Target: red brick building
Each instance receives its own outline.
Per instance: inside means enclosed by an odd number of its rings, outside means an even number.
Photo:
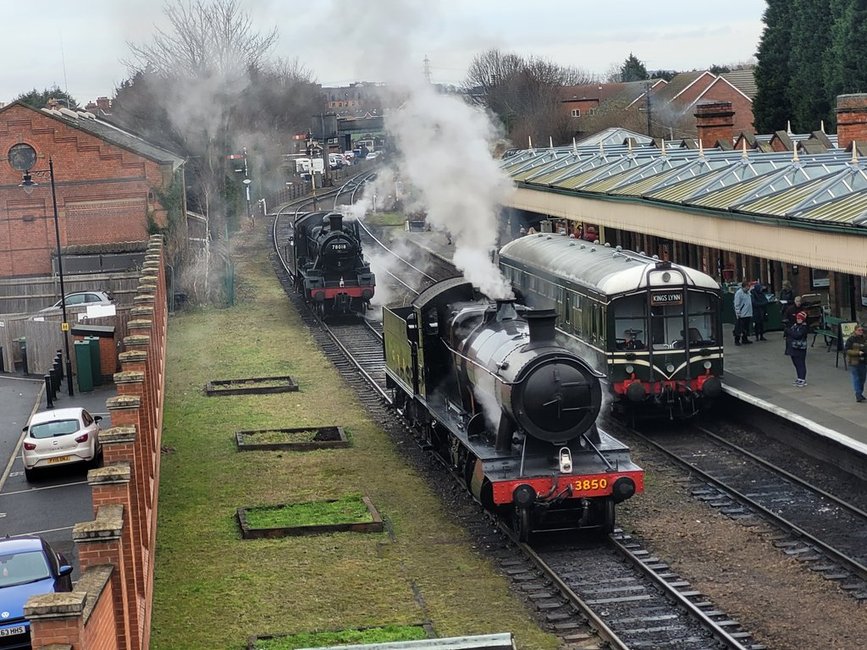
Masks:
[[[165,225],[167,210],[159,203],[155,190],[167,189],[174,179],[183,180],[183,159],[89,113],[62,108],[40,110],[17,102],[0,108],[0,267],[0,277],[19,277],[50,274],[56,247],[53,209],[49,173],[49,160],[53,162],[61,248],[148,241],[148,219],[159,225]],[[36,152],[30,173],[37,185],[29,195],[21,188],[22,172],[14,168],[8,152],[22,143]]]
[[[575,135],[579,138],[616,126],[647,134],[649,122],[652,137],[675,140],[696,138],[697,133],[694,115],[695,107],[704,103],[729,102],[734,113],[734,132],[754,134],[752,105],[755,89],[753,71],[749,69],[717,75],[704,70],[680,73],[667,82],[659,79],[624,83],[598,84],[564,87],[561,92],[561,106],[574,128]]]

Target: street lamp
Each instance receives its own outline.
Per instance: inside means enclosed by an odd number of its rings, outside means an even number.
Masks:
[[[61,328],[64,334],[65,364],[69,396],[74,396],[72,369],[69,344],[69,324],[67,318],[64,281],[61,248],[61,244],[53,162],[49,156],[49,170],[33,170],[32,166],[36,160],[36,151],[28,144],[17,144],[11,148],[8,156],[11,166],[17,170],[23,172],[22,182],[19,186],[29,195],[38,184],[32,180],[32,175],[48,175],[50,180],[56,243],[56,249],[61,298],[62,320]]]

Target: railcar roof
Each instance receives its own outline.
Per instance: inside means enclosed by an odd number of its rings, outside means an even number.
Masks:
[[[618,294],[646,287],[646,269],[654,267],[657,261],[634,252],[592,243],[558,234],[541,233],[521,237],[503,246],[500,252],[500,259],[538,268],[543,271],[584,287],[594,289],[604,294]],[[699,288],[719,289],[718,283],[708,274],[672,263],[672,268],[682,270],[686,276],[688,285]]]

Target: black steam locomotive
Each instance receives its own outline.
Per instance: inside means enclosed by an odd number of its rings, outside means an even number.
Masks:
[[[430,286],[408,306],[383,310],[383,340],[388,386],[395,390],[395,404],[420,431],[427,445],[453,469],[477,500],[490,510],[511,518],[520,537],[525,540],[533,530],[592,529],[611,531],[615,523],[614,505],[643,490],[643,470],[630,460],[628,448],[595,426],[602,398],[599,376],[584,361],[555,341],[555,314],[550,311],[534,311],[513,301],[493,301],[482,297],[463,278],[453,278]]]
[[[306,214],[295,219],[293,233],[293,258],[296,288],[322,317],[338,314],[362,314],[368,307],[375,290],[375,277],[363,255],[359,223],[353,218],[345,218],[340,213],[319,211]]]

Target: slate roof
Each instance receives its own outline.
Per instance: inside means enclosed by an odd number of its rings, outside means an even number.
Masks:
[[[4,107],[0,111],[8,109],[16,105],[23,106],[30,110],[36,111],[60,121],[71,127],[91,134],[105,141],[131,151],[146,158],[162,164],[171,164],[173,172],[185,163],[184,158],[150,143],[141,137],[89,112],[83,111],[76,111],[65,108],[57,109],[36,109],[21,102],[15,102]]]

